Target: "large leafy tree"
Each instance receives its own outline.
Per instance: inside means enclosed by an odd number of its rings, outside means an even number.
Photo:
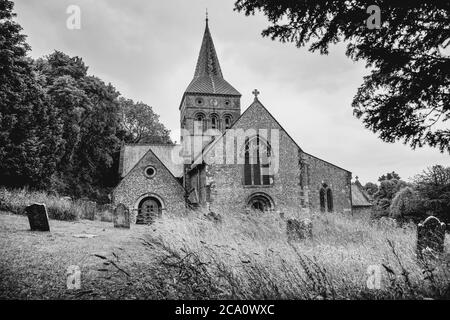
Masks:
[[[450,117],[450,56],[444,52],[449,49],[450,39],[450,2],[439,0],[418,1],[390,0],[367,1],[359,0],[306,1],[292,0],[236,0],[235,9],[248,15],[260,10],[266,15],[270,24],[261,34],[285,42],[293,42],[299,47],[309,45],[309,50],[327,54],[329,45],[342,41],[347,43],[347,55],[355,60],[364,59],[371,71],[364,79],[353,100],[354,114],[363,121],[366,127],[377,133],[382,140],[389,142],[400,140],[414,148],[426,145],[439,148],[441,152],[450,152],[450,132],[447,121]],[[381,10],[381,25],[379,29],[369,29],[366,24],[368,17],[367,8],[375,3]]]
[[[124,129],[127,133],[125,142],[132,143],[172,143],[170,136],[170,132],[159,120],[159,115],[154,112],[151,106],[141,102],[136,103],[132,100],[121,97],[119,100],[121,109],[122,119],[122,124]]]
[[[425,170],[414,178],[415,188],[417,190],[424,200],[424,206],[426,210],[444,220],[445,222],[450,223],[450,167],[446,167],[439,165],[435,165]]]
[[[59,188],[79,196],[84,195],[97,197],[102,196],[100,190],[113,185],[115,181],[114,167],[123,134],[120,124],[120,112],[118,99],[119,93],[111,84],[106,84],[97,77],[87,75],[87,68],[80,57],[71,57],[61,52],[56,51],[50,55],[35,62],[35,69],[39,76],[41,82],[45,84],[49,98],[54,108],[58,110],[58,116],[64,127],[63,142],[60,147],[53,151],[59,155],[58,168],[58,178]]]
[[[42,187],[46,186],[50,176],[55,172],[57,163],[57,155],[53,152],[54,148],[58,148],[61,142],[62,126],[57,116],[57,112],[45,95],[45,90],[40,84],[32,67],[32,62],[26,55],[29,48],[21,31],[21,26],[14,21],[13,2],[6,0],[0,0],[0,180],[1,184],[11,186],[19,186]]]

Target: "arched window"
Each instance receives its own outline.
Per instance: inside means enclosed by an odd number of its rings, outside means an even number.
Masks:
[[[229,115],[225,115],[224,118],[224,123],[225,129],[229,129],[231,126],[232,121],[232,117]]]
[[[271,149],[269,144],[261,139],[258,135],[252,139],[246,138],[245,143],[245,151],[244,174],[244,185],[273,185],[273,176],[270,169]]]
[[[332,212],[333,210],[333,197],[331,188],[325,183],[323,183],[322,187],[321,187],[319,192],[320,202],[320,208],[321,212]]]
[[[263,211],[261,212],[268,211],[272,209],[273,209],[273,202],[271,198],[267,195],[263,193],[254,193],[256,194],[252,194],[248,200],[248,207],[256,211]]]
[[[330,188],[328,188],[327,191],[327,206],[328,212],[332,212],[333,210],[333,199],[332,192]]]
[[[320,210],[321,212],[325,212],[325,193],[326,193],[324,188],[322,187],[320,190],[319,194],[320,196]]]
[[[204,131],[206,130],[206,119],[204,114],[202,113],[197,113],[195,116],[195,120],[198,124],[200,128]]]
[[[217,115],[211,115],[211,128],[214,129],[219,129],[219,121]]]

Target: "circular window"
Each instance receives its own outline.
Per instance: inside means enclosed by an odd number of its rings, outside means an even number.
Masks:
[[[230,106],[231,105],[231,101],[229,100],[225,100],[225,104],[226,106]]]
[[[152,166],[149,166],[144,169],[144,173],[147,178],[153,178],[156,174],[156,168]]]
[[[203,98],[199,97],[195,99],[196,104],[199,105],[203,105],[204,101]]]

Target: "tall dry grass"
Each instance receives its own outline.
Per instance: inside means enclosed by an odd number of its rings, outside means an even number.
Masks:
[[[87,219],[91,220],[98,219],[104,221],[112,221],[112,211],[104,206],[99,206],[93,202],[81,200],[74,200],[68,199],[56,194],[52,194],[42,191],[32,191],[25,188],[19,189],[12,189],[0,188],[0,210],[12,212],[18,214],[25,214],[25,208],[34,203],[43,203],[46,205],[49,217],[51,219],[70,221],[81,219]]]
[[[439,260],[423,265],[415,256],[416,229],[413,224],[398,227],[380,224],[338,213],[316,214],[308,216],[313,222],[313,239],[296,242],[288,242],[286,234],[286,221],[272,213],[222,213],[223,220],[220,224],[204,218],[203,212],[193,212],[183,217],[166,215],[152,225],[153,232],[145,244],[162,249],[165,253],[161,263],[173,279],[172,288],[185,298],[272,299],[412,299],[449,297],[450,269],[447,261]],[[374,265],[381,267],[382,277],[381,288],[373,290],[367,287],[368,267]]]

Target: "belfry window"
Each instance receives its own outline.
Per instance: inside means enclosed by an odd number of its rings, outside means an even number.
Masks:
[[[206,130],[206,120],[204,114],[200,113],[196,115],[195,120],[198,124],[199,123],[201,129],[204,131]]]
[[[232,119],[231,116],[227,115],[224,118],[225,129],[229,129],[231,126]]]
[[[218,119],[216,115],[212,115],[211,118],[211,128],[214,129],[219,129],[218,120]]]
[[[244,174],[244,185],[273,185],[273,176],[271,172],[270,162],[271,156],[271,149],[269,144],[261,139],[259,135],[251,139],[246,138],[245,143],[245,151]]]

